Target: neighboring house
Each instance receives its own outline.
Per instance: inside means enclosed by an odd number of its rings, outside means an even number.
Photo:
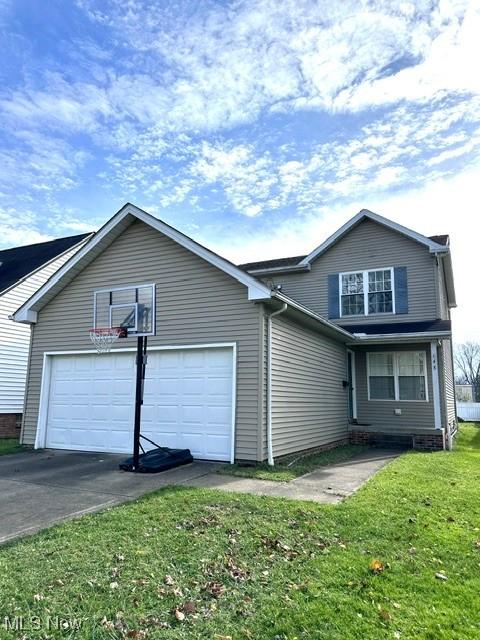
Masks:
[[[475,396],[474,392],[474,388],[472,384],[455,384],[455,388],[456,398],[457,402],[474,402],[474,398]]]
[[[20,434],[21,415],[23,410],[30,335],[30,326],[14,323],[8,318],[19,306],[29,299],[68,258],[76,252],[90,234],[84,234],[0,251],[0,437],[14,437]]]
[[[33,327],[22,442],[39,447],[127,453],[132,450],[135,334],[150,335],[142,423],[143,434],[166,446],[189,447],[195,457],[214,460],[272,461],[278,456],[345,443],[397,438],[419,448],[438,449],[450,445],[456,426],[451,340],[450,308],[456,305],[448,236],[428,238],[364,209],[307,256],[236,266],[171,227],[128,203],[89,240],[56,274],[15,313],[15,320]],[[97,354],[88,340],[92,322],[95,327],[127,325],[129,338],[117,342],[110,354]]]

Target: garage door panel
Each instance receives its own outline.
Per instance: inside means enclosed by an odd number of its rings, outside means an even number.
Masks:
[[[232,408],[232,350],[227,348],[197,349],[151,351],[148,355],[142,414],[142,433],[161,445],[176,448],[190,448],[194,457],[227,461],[230,457]],[[80,450],[131,453],[133,442],[133,430],[135,383],[134,353],[112,353],[99,355],[54,356],[52,361],[47,424],[46,446]]]

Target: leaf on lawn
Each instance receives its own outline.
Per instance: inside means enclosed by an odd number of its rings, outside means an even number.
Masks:
[[[376,559],[375,559],[370,562],[369,568],[374,574],[378,574],[384,571],[385,567],[385,566],[380,560]]]
[[[112,578],[116,578],[119,577],[120,573],[120,571],[117,567],[113,567],[111,570],[111,576]]]
[[[176,608],[173,613],[177,621],[181,622],[185,620],[185,615],[180,609]]]
[[[401,637],[401,632],[397,630],[397,631],[394,632],[394,638],[397,640],[399,640]]]
[[[132,638],[135,640],[141,640],[147,637],[147,632],[143,630],[131,630],[127,632],[126,637],[128,638]]]
[[[232,636],[228,635],[229,636],[216,634],[214,636],[214,640],[232,640]]]
[[[182,608],[183,611],[188,614],[192,614],[196,612],[196,606],[195,602],[190,600],[183,603]]]
[[[100,622],[101,626],[108,630],[114,630],[114,625],[113,621],[107,619],[105,615]]]
[[[45,596],[43,594],[39,593],[33,596],[34,601],[41,601],[45,599]]]
[[[401,608],[401,605],[399,603],[395,602],[393,602],[392,605],[394,608],[399,609]]]
[[[115,558],[118,562],[122,562],[125,561],[125,556],[121,554],[117,554],[116,553]]]
[[[379,611],[379,615],[382,620],[387,621],[391,620],[391,615],[388,611],[384,609],[380,609]]]
[[[478,540],[476,540],[475,543],[475,547],[478,549],[480,549],[480,539]]]
[[[233,557],[229,555],[225,555],[225,563],[229,572],[230,576],[237,582],[241,582],[245,581],[248,577],[248,571],[237,565]]]
[[[117,589],[119,587],[119,583],[115,581],[110,583],[110,589]]]
[[[176,586],[173,590],[173,594],[177,597],[181,597],[183,596],[183,592],[181,588],[177,587]]]
[[[219,582],[209,581],[203,587],[203,591],[208,593],[213,597],[217,598],[224,594],[226,590],[225,586]]]
[[[439,572],[435,573],[435,578],[439,580],[444,581],[448,580],[448,577],[442,572]]]
[[[171,575],[166,575],[164,579],[164,583],[167,585],[171,586],[174,585],[174,581]]]

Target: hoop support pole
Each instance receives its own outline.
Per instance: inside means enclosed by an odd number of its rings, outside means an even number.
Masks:
[[[138,336],[137,341],[136,372],[135,416],[134,421],[133,463],[133,471],[138,471],[139,463],[141,427],[141,412],[143,401],[145,371],[147,360],[147,336]]]

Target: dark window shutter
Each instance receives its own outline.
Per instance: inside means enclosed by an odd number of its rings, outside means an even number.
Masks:
[[[395,303],[395,308],[396,314],[404,314],[408,313],[408,295],[407,272],[407,267],[395,267],[394,270]]]
[[[339,301],[339,273],[336,274],[332,274],[328,276],[328,318],[340,318]]]

